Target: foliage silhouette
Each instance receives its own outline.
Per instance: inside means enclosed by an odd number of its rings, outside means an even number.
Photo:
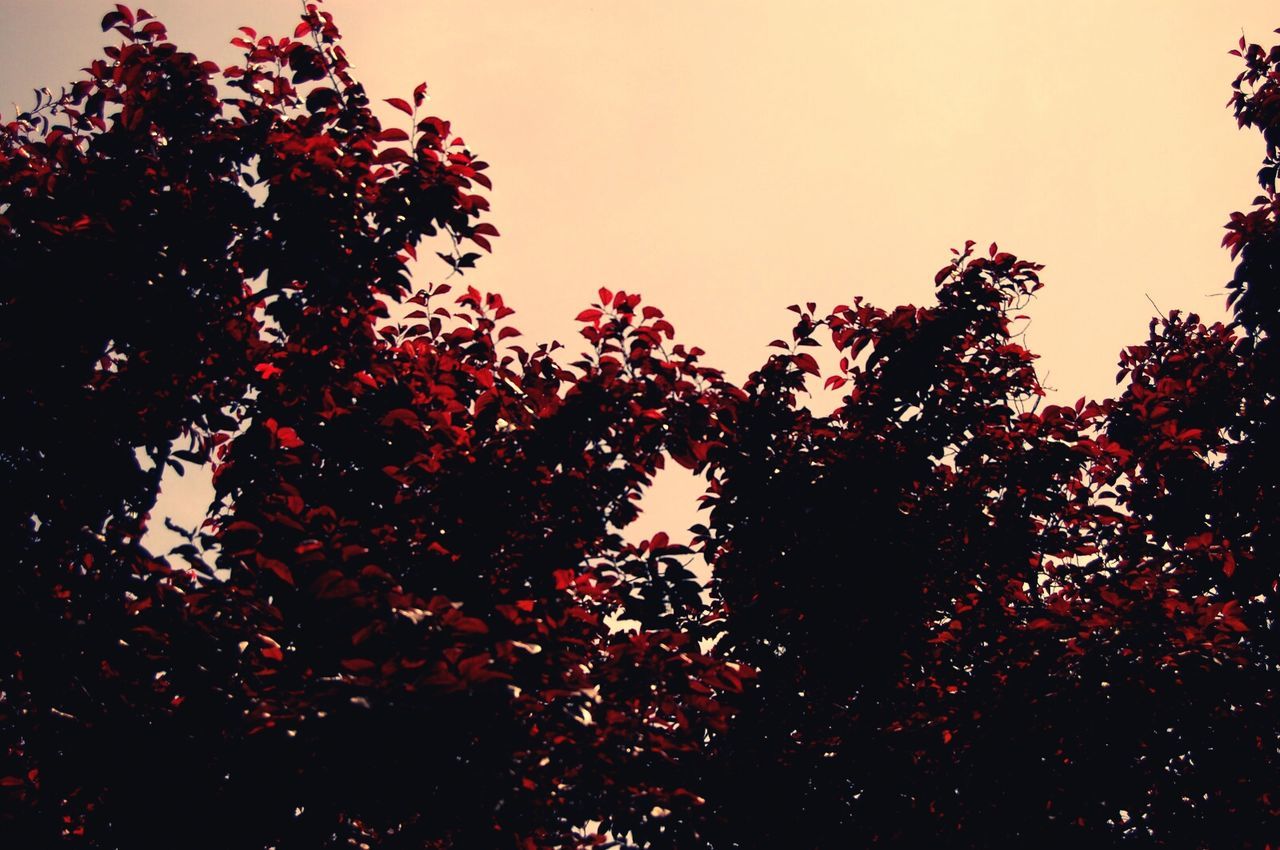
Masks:
[[[1241,42],[1233,109],[1269,146],[1253,210],[1232,215],[1224,243],[1240,261],[1229,291],[1236,322],[1209,326],[1178,311],[1152,322],[1147,341],[1123,351],[1117,398],[1048,406],[1016,318],[1040,286],[1040,265],[968,242],[938,274],[935,306],[798,305],[790,340],[739,388],[637,295],[605,290],[577,317],[590,350],[567,364],[559,344],[520,345],[502,297],[442,282],[415,288],[408,265],[433,237],[453,280],[492,247],[485,166],[442,119],[420,115],[426,87],[385,102],[408,117],[406,127],[384,127],[350,69],[331,15],[310,3],[290,38],[238,34],[244,64],[224,69],[175,48],[154,16],[118,5],[102,22],[122,40],[60,96],[45,95],[0,131],[0,344],[9,365],[0,377],[7,575],[0,694],[0,829],[13,846],[148,847],[164,839],[207,848],[925,847],[1273,847],[1277,811],[1276,630],[1276,145],[1280,143],[1280,52]],[[705,518],[686,547],[661,534],[637,546],[622,539],[643,489],[668,459],[706,478]],[[166,555],[143,542],[166,470],[209,468],[216,492],[204,524]],[[840,363],[824,384],[845,394],[826,416],[800,405],[800,395],[824,377],[811,349],[827,339]],[[700,556],[712,577],[704,588],[689,567]]]

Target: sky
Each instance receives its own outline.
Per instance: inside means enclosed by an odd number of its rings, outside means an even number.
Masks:
[[[1227,54],[1241,35],[1270,46],[1280,9],[1259,0],[1213,3],[1196,0],[1081,0],[1071,3],[820,0],[538,0],[439,3],[432,0],[329,0],[355,73],[374,99],[406,96],[425,79],[435,109],[492,167],[492,220],[503,234],[465,282],[504,294],[527,341],[558,339],[576,349],[576,315],[602,286],[639,293],[665,311],[681,340],[708,350],[706,360],[739,381],[767,358],[767,342],[789,332],[788,304],[814,300],[822,310],[861,295],[883,307],[931,302],[933,274],[967,238],[1046,264],[1024,342],[1035,352],[1052,402],[1111,395],[1119,350],[1142,341],[1156,305],[1222,319],[1230,259],[1219,247],[1223,221],[1254,198],[1263,142],[1255,132],[1238,130],[1226,104],[1239,61]],[[30,105],[32,88],[69,83],[110,41],[97,24],[111,4],[81,0],[4,0],[0,7],[0,117]],[[292,0],[147,0],[178,46],[225,65],[238,58],[227,42],[240,24],[282,35],[291,34],[300,6]],[[700,487],[678,467],[660,476],[630,537],[687,528]],[[204,491],[190,478],[166,485],[165,506],[181,519],[201,514]],[[431,262],[416,271],[421,282],[441,278],[448,269]],[[387,106],[388,126],[409,120]]]

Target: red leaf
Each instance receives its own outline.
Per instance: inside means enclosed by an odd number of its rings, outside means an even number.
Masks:
[[[456,631],[467,634],[483,634],[488,633],[489,629],[486,623],[482,620],[478,618],[466,616],[462,616],[450,623],[451,628]]]
[[[419,419],[417,415],[413,410],[405,408],[399,408],[393,410],[388,413],[380,420],[380,424],[384,427],[388,427],[395,424],[400,424],[410,427],[416,427],[419,423]]]
[[[374,662],[368,659],[360,658],[353,658],[351,659],[343,659],[340,663],[342,667],[352,672],[359,672],[373,669],[375,666]]]
[[[294,579],[288,566],[281,561],[258,554],[255,559],[257,565],[261,568],[269,571],[274,574],[281,580],[290,585],[294,585]]]
[[[577,321],[586,322],[593,322],[599,319],[604,313],[598,309],[587,309],[579,313],[576,318]]]
[[[412,158],[403,148],[393,147],[381,151],[374,160],[378,164],[387,164],[393,162],[412,162]]]
[[[792,356],[792,361],[805,372],[819,377],[819,370],[817,362],[813,356],[806,353],[799,353]]]
[[[412,106],[408,102],[401,98],[390,98],[384,100],[389,104],[407,114],[412,115],[414,111]]]
[[[290,427],[282,427],[277,430],[276,437],[281,447],[287,449],[297,448],[304,445],[303,441],[298,437],[295,430]]]

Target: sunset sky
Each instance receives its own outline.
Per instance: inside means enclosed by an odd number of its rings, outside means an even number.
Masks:
[[[1143,340],[1154,303],[1219,319],[1231,263],[1218,246],[1228,212],[1248,206],[1262,149],[1260,136],[1238,131],[1225,105],[1238,61],[1226,53],[1241,35],[1269,45],[1280,16],[1274,2],[919,2],[656,0],[641,3],[498,0],[481,4],[390,0],[330,0],[355,71],[374,99],[407,95],[422,79],[430,83],[431,105],[493,168],[492,219],[503,235],[466,282],[505,295],[527,340],[577,341],[573,319],[600,286],[639,292],[665,310],[682,340],[707,349],[707,361],[740,380],[767,357],[766,343],[789,330],[787,304],[809,300],[826,309],[860,294],[884,307],[931,300],[933,273],[969,238],[1047,264],[1026,339],[1057,402],[1112,393],[1119,349]],[[110,4],[80,0],[5,0],[0,25],[0,116],[31,105],[31,88],[68,82],[111,41],[97,25]],[[145,7],[166,22],[176,44],[225,65],[238,58],[227,42],[239,24],[282,35],[291,34],[300,4],[286,0],[151,0]],[[695,488],[678,471],[662,478],[635,533],[687,527]],[[418,270],[422,282],[443,277],[444,266],[429,261]],[[186,511],[203,507],[186,483]],[[408,118],[386,107],[388,124],[408,124]]]

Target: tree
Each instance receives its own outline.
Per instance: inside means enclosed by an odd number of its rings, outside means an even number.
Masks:
[[[1116,399],[1039,407],[1043,391],[1015,319],[1040,286],[1040,265],[968,242],[938,274],[934,307],[798,306],[790,342],[738,388],[635,294],[604,290],[578,317],[589,351],[567,364],[558,344],[520,345],[503,298],[446,282],[415,286],[408,263],[433,239],[453,281],[491,248],[485,166],[441,118],[420,116],[426,88],[385,102],[408,116],[405,127],[383,127],[350,69],[331,15],[310,3],[290,38],[239,34],[244,64],[222,70],[174,47],[152,15],[118,6],[102,22],[122,39],[77,84],[8,122],[0,136],[0,341],[11,366],[0,379],[4,487],[17,498],[3,520],[9,563],[0,708],[0,828],[22,846],[137,847],[171,835],[193,847],[713,847],[1271,846],[1276,807],[1274,488],[1273,344],[1275,52],[1245,44],[1234,106],[1240,123],[1260,127],[1270,146],[1255,210],[1233,216],[1226,242],[1240,256],[1230,328],[1175,313],[1153,322],[1147,342],[1125,350]],[[637,546],[622,539],[643,489],[668,458],[707,478],[706,518],[686,547],[662,533]],[[144,538],[165,472],[209,466],[216,494],[205,521],[169,554],[149,552]],[[801,405],[824,336],[841,361],[825,385],[846,394],[825,417]],[[700,555],[713,576],[704,588],[688,567]]]
[[[725,623],[717,649],[757,670],[758,684],[708,755],[708,796],[719,807],[715,847],[797,846],[1272,847],[1279,813],[1271,783],[1280,746],[1275,710],[1275,532],[1273,310],[1275,191],[1275,75],[1280,53],[1240,42],[1247,65],[1232,101],[1241,124],[1261,127],[1269,147],[1253,212],[1232,215],[1224,243],[1243,260],[1229,288],[1237,321],[1209,326],[1176,311],[1152,322],[1148,340],[1121,353],[1118,398],[1039,409],[1033,357],[1018,343],[1014,315],[1038,286],[1038,268],[997,249],[974,258],[972,242],[938,273],[938,306],[881,311],[858,300],[819,319],[812,304],[802,308],[789,345],[753,376],[709,465],[713,508],[702,538]],[[844,358],[827,385],[850,390],[833,413],[819,418],[796,402],[817,361],[803,352],[821,327]]]
[[[447,283],[413,290],[405,268],[421,239],[445,233],[455,248],[441,256],[461,273],[498,232],[481,221],[485,167],[440,118],[417,116],[426,87],[388,103],[411,116],[409,129],[383,128],[349,71],[331,16],[311,5],[289,39],[243,31],[244,65],[220,71],[230,98],[214,82],[219,69],[171,46],[159,21],[121,6],[102,22],[124,40],[68,92],[8,124],[2,146],[5,351],[29,365],[6,373],[2,399],[13,430],[3,452],[7,490],[24,494],[5,522],[11,562],[4,692],[6,829],[34,847],[62,835],[92,846],[141,846],[160,833],[200,846],[345,846],[347,839],[397,846],[564,845],[591,818],[645,830],[650,811],[690,806],[667,779],[673,763],[725,715],[702,680],[733,669],[700,653],[694,635],[657,624],[698,597],[667,543],[624,546],[616,530],[636,515],[636,496],[660,462],[666,427],[697,427],[695,396],[719,374],[698,365],[696,349],[659,352],[673,329],[635,296],[602,292],[600,307],[583,314],[594,350],[573,369],[556,364],[550,346],[516,347],[502,298],[470,290],[451,300]],[[166,560],[141,542],[165,467],[212,463],[216,495],[207,522]],[[611,633],[604,617],[622,605],[656,624],[634,634]]]

